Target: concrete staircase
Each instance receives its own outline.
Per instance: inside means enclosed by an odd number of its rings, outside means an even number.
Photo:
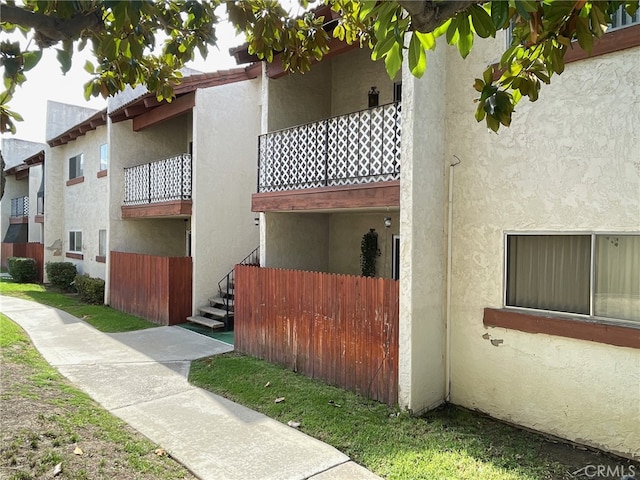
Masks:
[[[233,284],[229,289],[225,289],[219,292],[219,296],[213,297],[209,299],[209,304],[198,308],[199,314],[187,317],[188,321],[206,326],[212,329],[220,329],[233,330],[234,302]]]

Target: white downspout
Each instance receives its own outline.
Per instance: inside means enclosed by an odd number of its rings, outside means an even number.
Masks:
[[[452,156],[458,161],[449,165],[448,214],[447,252],[446,302],[445,327],[445,397],[446,402],[450,402],[451,384],[451,351],[450,347],[451,341],[451,295],[452,257],[453,205],[454,167],[461,163],[461,160],[455,155]]]

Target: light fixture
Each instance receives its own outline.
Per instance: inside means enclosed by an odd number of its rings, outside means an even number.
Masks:
[[[254,224],[255,226],[259,226],[260,221],[259,217],[254,217]]]
[[[368,93],[368,106],[369,108],[376,107],[379,105],[379,93],[376,86],[372,86],[370,91]]]
[[[390,228],[392,224],[392,222],[391,217],[385,217],[384,220],[384,224],[385,228]]]

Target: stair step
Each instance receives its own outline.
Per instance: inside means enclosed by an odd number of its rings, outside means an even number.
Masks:
[[[203,306],[198,308],[201,314],[203,313],[215,316],[221,318],[223,318],[227,316],[227,312],[226,310],[215,307],[207,306]],[[230,316],[234,313],[230,311]]]
[[[214,319],[198,315],[186,317],[188,321],[202,325],[207,326],[213,329],[220,328],[225,328],[225,323]]]
[[[229,298],[225,299],[221,297],[213,297],[209,299],[210,304],[215,304],[224,305],[228,303],[228,304],[232,309],[234,305],[234,300],[233,298]]]

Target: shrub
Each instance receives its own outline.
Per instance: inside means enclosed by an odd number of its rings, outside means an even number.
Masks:
[[[105,281],[99,278],[90,277],[89,275],[84,274],[75,276],[75,287],[80,297],[84,302],[92,304],[103,304],[104,302]]]
[[[45,267],[48,279],[52,285],[65,291],[69,291],[74,280],[77,274],[77,268],[72,262],[47,262]]]
[[[37,277],[36,261],[32,258],[14,257],[10,257],[8,260],[8,272],[15,281],[21,283],[31,283],[35,281]]]

